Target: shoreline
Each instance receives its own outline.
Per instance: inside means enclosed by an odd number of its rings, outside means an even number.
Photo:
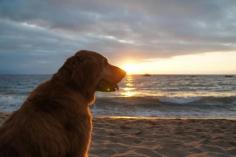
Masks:
[[[159,116],[161,117],[155,116],[93,116],[93,119],[117,119],[126,120],[124,119],[133,120],[223,120],[236,121],[236,118],[226,118],[210,117],[206,117],[208,118],[202,117],[163,117]],[[0,112],[0,124],[1,126],[1,121],[2,121],[10,115],[11,115],[11,112]]]
[[[91,145],[89,153],[89,157],[184,157],[182,156],[191,157],[209,157],[207,156],[216,157],[235,157],[236,153],[236,120],[214,119],[160,119],[156,117],[145,118],[129,117],[95,117],[93,120],[93,128]],[[9,113],[0,113],[0,125],[8,117]]]
[[[148,116],[96,116],[92,118],[97,119],[121,119],[122,121],[122,119],[126,120],[124,119],[139,120],[225,120],[236,121],[236,118],[215,118],[211,117],[213,118],[207,117],[209,118],[201,117],[203,118],[199,117],[177,117],[179,118],[175,117],[162,117],[154,116],[156,117]]]

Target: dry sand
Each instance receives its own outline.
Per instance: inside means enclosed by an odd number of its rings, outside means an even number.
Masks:
[[[89,157],[157,157],[161,156],[166,157],[203,157],[207,156],[212,157],[236,157],[236,121],[228,120],[182,120],[160,119],[132,119],[114,118],[116,119],[108,118],[94,118],[93,138]],[[6,114],[0,113],[0,124],[7,116]]]

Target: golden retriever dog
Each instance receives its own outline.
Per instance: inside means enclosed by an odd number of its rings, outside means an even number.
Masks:
[[[95,97],[94,95],[96,91],[102,91],[107,92],[114,91],[118,88],[117,83],[125,76],[125,72],[119,68],[109,64],[107,59],[101,55],[95,52],[85,50],[81,50],[67,60],[64,64],[52,78],[38,86],[29,96],[23,104],[20,109],[13,113],[5,123],[0,127],[0,157],[88,157],[88,151],[90,143],[92,124],[92,119],[89,106],[94,101]]]

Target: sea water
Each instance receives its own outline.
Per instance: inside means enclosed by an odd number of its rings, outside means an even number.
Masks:
[[[119,91],[108,93],[97,92],[96,95],[97,99],[95,104],[90,107],[94,115],[95,116],[109,116],[148,117],[171,118],[213,118],[236,119],[236,76],[212,75],[153,75],[149,76],[139,75],[127,75],[119,85],[120,89]],[[50,79],[51,75],[0,75],[0,112],[11,112],[17,110],[22,104],[32,90],[41,83],[48,79]]]

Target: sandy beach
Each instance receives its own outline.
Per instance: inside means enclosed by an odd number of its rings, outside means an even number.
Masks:
[[[236,121],[230,120],[208,120],[192,119],[187,120],[171,119],[143,119],[111,118],[95,118],[94,123],[92,143],[89,157],[157,157],[161,156],[166,157],[203,157],[207,156],[212,157],[231,157],[236,156]],[[0,113],[0,125],[7,118],[8,114],[4,113]]]

